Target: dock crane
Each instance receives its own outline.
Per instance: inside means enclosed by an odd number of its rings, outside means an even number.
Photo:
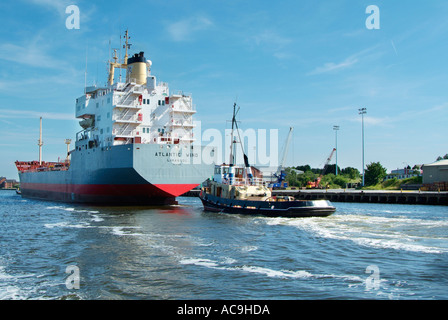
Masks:
[[[334,147],[326,161],[324,166],[321,172],[320,176],[313,181],[308,181],[306,187],[308,189],[312,189],[321,188],[320,186],[320,182],[323,176],[324,175],[328,165],[336,150]]]
[[[270,189],[271,188],[286,188],[288,183],[284,182],[284,181],[286,177],[286,172],[284,169],[284,165],[286,161],[287,156],[292,135],[293,131],[293,127],[290,127],[290,128],[285,144],[281,161],[278,166],[277,171],[273,174],[276,179],[276,181],[269,184]]]

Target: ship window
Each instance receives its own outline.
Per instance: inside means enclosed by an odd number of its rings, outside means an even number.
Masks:
[[[97,117],[97,121],[101,121],[101,116],[99,114]]]
[[[109,104],[111,100],[109,96],[107,99],[107,103]]]
[[[103,129],[100,129],[100,134],[103,134]]]
[[[99,107],[99,103],[97,101],[96,106],[97,109]]]

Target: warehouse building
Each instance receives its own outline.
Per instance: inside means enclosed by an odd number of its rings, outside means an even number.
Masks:
[[[423,167],[423,185],[430,190],[441,190],[448,191],[448,159],[444,159],[430,164],[425,164]]]

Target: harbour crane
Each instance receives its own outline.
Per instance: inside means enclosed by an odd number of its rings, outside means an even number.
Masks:
[[[313,181],[308,181],[306,187],[307,189],[311,189],[320,188],[320,183],[323,176],[324,175],[328,165],[336,150],[334,147],[326,161],[321,173],[318,178],[317,178]]]
[[[276,179],[276,181],[269,184],[270,189],[271,188],[286,188],[288,183],[284,182],[284,181],[286,177],[286,172],[284,168],[284,164],[285,164],[289,148],[289,146],[292,136],[293,131],[293,127],[290,127],[290,129],[286,140],[285,145],[283,152],[282,158],[280,162],[276,172],[273,174]]]

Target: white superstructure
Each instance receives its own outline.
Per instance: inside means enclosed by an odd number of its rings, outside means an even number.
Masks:
[[[194,141],[193,132],[194,125],[193,116],[196,112],[193,104],[191,94],[180,93],[170,94],[168,83],[158,82],[155,76],[151,74],[151,62],[144,57],[145,53],[141,52],[128,59],[126,53],[123,63],[118,63],[115,55],[114,62],[110,62],[109,81],[108,85],[104,87],[86,87],[85,94],[76,100],[76,117],[81,119],[80,124],[83,130],[77,134],[77,141],[87,139],[99,147],[109,147],[115,145],[138,143],[147,144],[190,144]],[[126,82],[114,81],[114,68],[126,69]],[[128,46],[126,33],[126,50]]]

